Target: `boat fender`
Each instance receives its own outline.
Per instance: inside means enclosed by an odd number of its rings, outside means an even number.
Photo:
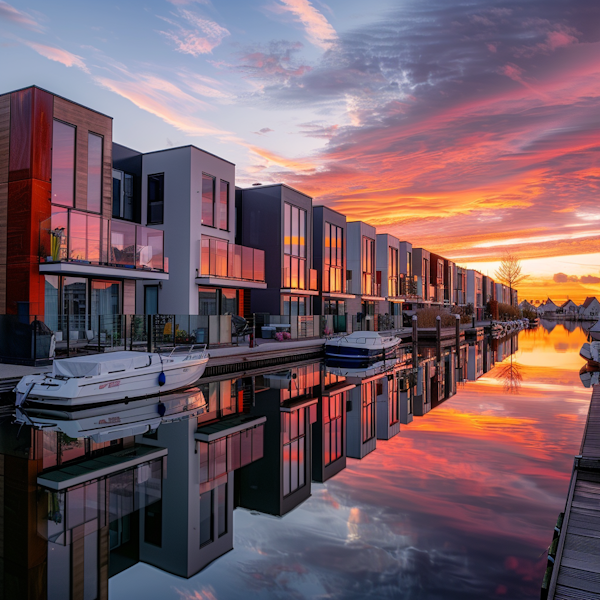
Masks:
[[[164,372],[161,372],[158,377],[158,385],[162,387],[166,382],[166,377]]]
[[[166,410],[166,406],[161,402],[159,402],[157,406],[158,413],[160,417],[163,417],[165,414]],[[165,375],[162,373],[161,373],[161,374]]]

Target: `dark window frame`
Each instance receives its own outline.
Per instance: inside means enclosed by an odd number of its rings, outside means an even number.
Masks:
[[[146,225],[164,225],[164,207],[165,185],[165,172],[147,174],[147,212]],[[162,177],[162,197],[160,201],[155,200],[153,201],[150,200],[150,184],[151,178],[157,178]],[[162,205],[162,212],[160,221],[158,220],[155,221],[151,220],[151,205],[158,205],[158,204]]]

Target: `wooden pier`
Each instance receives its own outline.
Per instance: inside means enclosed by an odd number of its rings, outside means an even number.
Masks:
[[[585,600],[600,599],[600,384],[594,387],[580,452],[575,458],[564,517],[560,531],[548,593],[549,600]]]

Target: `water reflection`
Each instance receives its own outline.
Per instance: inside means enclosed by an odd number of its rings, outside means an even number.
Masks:
[[[544,567],[539,558],[562,504],[588,398],[578,383],[578,371],[571,368],[573,348],[578,352],[584,332],[559,326],[522,332],[501,340],[483,338],[442,350],[439,361],[434,348],[420,348],[417,357],[407,347],[395,361],[355,371],[313,362],[248,373],[240,378],[208,378],[187,394],[71,412],[28,411],[0,424],[1,506],[3,516],[2,597],[109,598],[139,597],[178,598],[265,597],[379,597],[438,598],[536,597]]]

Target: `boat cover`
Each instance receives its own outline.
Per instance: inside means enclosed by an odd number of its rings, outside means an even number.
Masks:
[[[153,354],[128,351],[122,351],[111,353],[77,357],[65,359],[55,360],[53,364],[53,376],[59,376],[73,378],[106,375],[113,373],[132,370],[136,368],[148,366]]]

